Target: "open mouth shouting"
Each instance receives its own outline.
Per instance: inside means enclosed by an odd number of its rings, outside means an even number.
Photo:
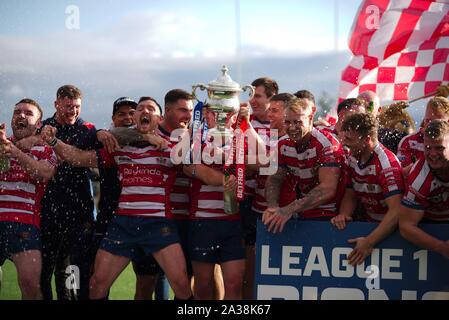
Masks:
[[[21,130],[27,129],[28,125],[28,124],[26,120],[17,120],[14,125],[14,127],[15,129],[20,131]]]
[[[153,131],[155,128],[155,127],[152,120],[151,115],[147,114],[140,116],[139,127],[140,131],[145,133]]]

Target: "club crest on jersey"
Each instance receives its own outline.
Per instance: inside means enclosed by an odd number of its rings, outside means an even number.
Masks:
[[[157,157],[157,163],[163,165],[169,164],[168,163],[168,158],[164,157],[160,156],[162,157]]]
[[[127,164],[133,163],[133,161],[130,157],[126,156],[119,156],[118,159],[118,163],[123,164],[129,163]]]
[[[169,226],[166,226],[162,227],[160,231],[162,236],[167,236],[171,234],[171,228]]]

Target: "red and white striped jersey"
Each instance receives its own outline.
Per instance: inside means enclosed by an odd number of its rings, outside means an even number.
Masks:
[[[191,179],[184,174],[183,170],[182,165],[177,168],[176,177],[173,187],[170,193],[170,199],[172,210],[173,218],[178,219],[188,219],[190,212],[190,203],[191,195],[190,197],[191,187]],[[156,132],[162,137],[173,144],[177,143],[170,138],[170,133],[165,130],[160,126]]]
[[[261,121],[254,117],[254,115],[250,115],[250,122],[255,131],[256,131],[265,143],[265,145],[269,145],[270,131],[270,122],[268,121]],[[246,179],[245,184],[245,195],[250,196],[255,196],[256,192],[257,184],[257,177],[252,178]]]
[[[423,134],[420,130],[418,132],[407,136],[403,138],[400,142],[398,146],[398,150],[397,155],[401,163],[402,167],[406,167],[411,164],[416,162],[419,158],[424,157],[424,139]]]
[[[121,189],[116,215],[161,217],[171,218],[170,190],[172,189],[176,173],[176,168],[173,164],[170,158],[171,146],[164,150],[158,150],[152,145],[141,148],[126,146],[110,154],[104,149],[99,152],[105,166],[110,166],[117,165]]]
[[[401,202],[404,206],[421,211],[425,211],[424,217],[431,220],[440,221],[449,221],[449,182],[444,182],[435,177],[425,158],[420,158],[414,165],[411,170],[408,178],[406,191]]]
[[[198,179],[192,179],[192,198],[191,207],[192,219],[210,219],[234,221],[240,219],[240,213],[232,214],[226,214],[224,211],[224,201],[223,196],[224,190],[223,186],[217,186],[207,185]],[[211,164],[206,166],[222,172],[224,171],[224,165],[218,164]]]
[[[306,195],[319,184],[318,170],[322,167],[334,167],[343,168],[344,162],[344,152],[341,144],[333,135],[326,131],[321,131],[313,127],[308,143],[299,149],[295,142],[289,139],[279,142],[279,165],[286,167],[291,174],[291,178],[298,184],[302,195]],[[344,176],[341,172],[340,177],[340,182],[338,186],[335,198],[315,209],[305,211],[300,214],[305,218],[314,218],[326,216],[335,216],[337,212],[338,204],[344,192]]]
[[[40,228],[40,220],[41,200],[45,191],[46,183],[40,182],[33,178],[24,170],[19,162],[15,158],[11,158],[10,166],[9,170],[0,174],[0,221],[5,221],[16,222],[33,225]],[[23,151],[29,156],[38,161],[43,160],[47,162],[52,166],[56,166],[57,159],[53,149],[48,146],[33,146],[31,150]]]
[[[354,189],[357,199],[363,206],[368,216],[368,221],[375,222],[380,222],[388,211],[388,207],[385,201],[388,197],[403,193],[404,185],[401,166],[396,156],[389,150],[380,143],[378,143],[374,150],[370,159],[366,164],[360,166],[358,160],[351,156],[348,159],[350,174],[350,180],[347,186]]]
[[[257,185],[255,191],[255,196],[252,203],[252,210],[259,213],[263,213],[267,208],[266,198],[265,191],[265,186],[268,175],[262,175],[258,174],[256,179]],[[296,199],[295,183],[293,183],[292,179],[287,178],[285,182],[281,187],[279,202],[279,206],[282,207],[287,205]],[[278,142],[288,139],[288,135],[284,135],[276,141],[270,141],[270,145],[269,148],[278,148]]]

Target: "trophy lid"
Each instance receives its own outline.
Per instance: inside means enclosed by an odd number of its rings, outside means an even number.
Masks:
[[[232,80],[228,73],[229,70],[226,65],[223,65],[222,70],[221,68],[222,74],[217,79],[210,82],[209,81],[208,88],[209,90],[236,91],[241,91],[241,89],[240,85],[236,82]]]

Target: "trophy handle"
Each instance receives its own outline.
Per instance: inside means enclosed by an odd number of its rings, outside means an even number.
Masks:
[[[205,85],[201,83],[199,84],[193,85],[192,88],[192,94],[194,98],[195,99],[200,102],[201,101],[196,95],[196,91],[198,88],[202,91],[206,90],[207,89],[206,85]]]
[[[242,90],[246,92],[246,91],[248,88],[250,92],[249,93],[249,100],[250,100],[254,97],[255,91],[255,87],[251,85],[244,85],[246,86],[242,87]]]

